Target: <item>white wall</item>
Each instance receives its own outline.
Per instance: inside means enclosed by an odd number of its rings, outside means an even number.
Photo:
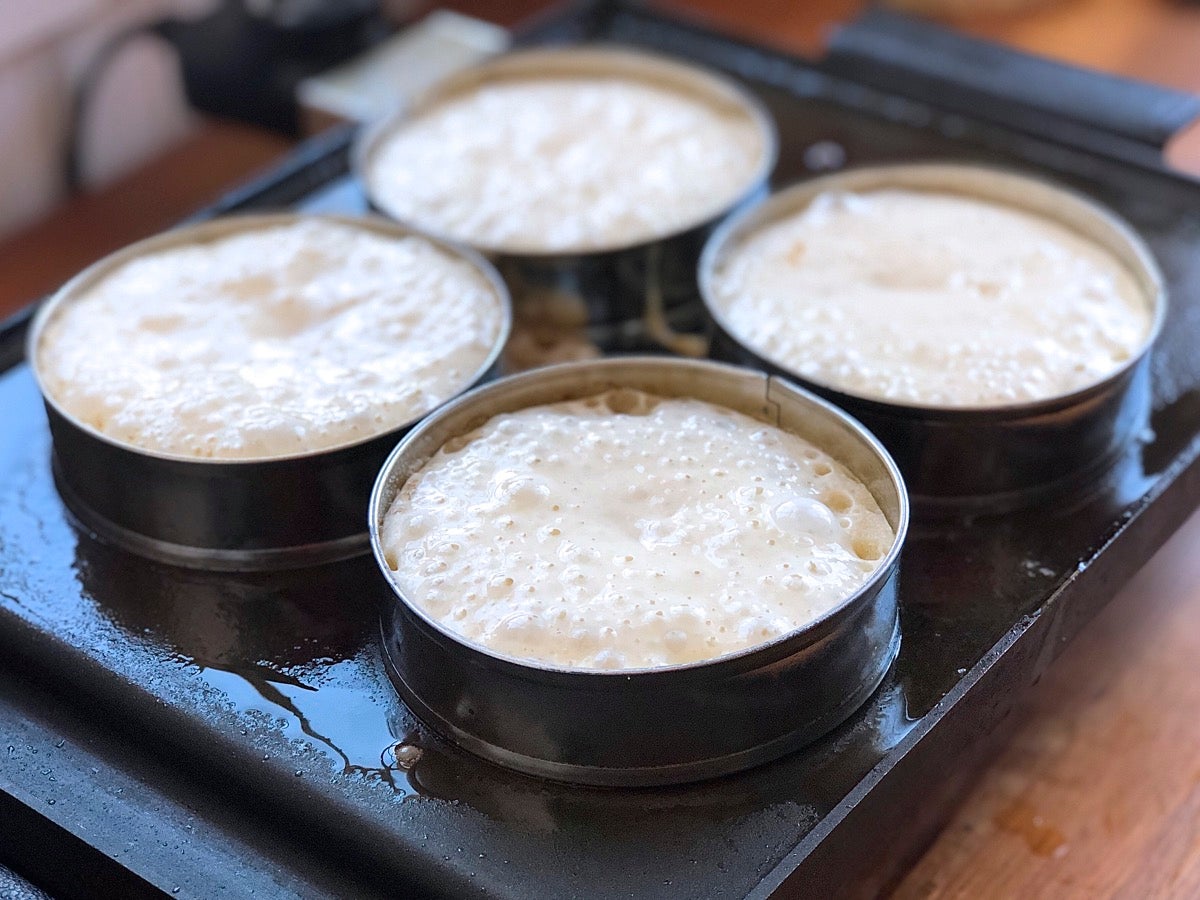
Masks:
[[[73,86],[94,52],[108,36],[134,22],[157,19],[167,13],[204,11],[202,0],[111,0],[0,0],[0,238],[42,217],[63,199],[62,170],[69,103]],[[156,39],[143,37],[127,45],[106,70],[88,111],[84,140],[83,172],[88,186],[103,185],[156,155],[184,136],[195,123],[184,102],[177,63],[171,50]]]

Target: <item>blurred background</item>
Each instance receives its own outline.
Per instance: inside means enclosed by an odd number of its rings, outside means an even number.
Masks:
[[[241,147],[212,146],[243,164],[223,166],[218,181],[284,148],[281,138],[295,138],[307,125],[294,119],[289,99],[303,76],[324,70],[382,41],[389,32],[429,12],[422,0],[2,0],[0,10],[0,242],[44,218],[74,192],[99,190],[199,133],[208,117],[240,120],[261,127],[260,135],[243,134]],[[950,21],[966,31],[1074,62],[1191,90],[1200,89],[1200,65],[1190,65],[1200,25],[1200,8],[1164,0],[893,0],[889,5]],[[797,4],[768,0],[671,0],[659,4],[790,49],[816,54],[829,27],[856,15],[866,4],[852,0],[811,0]],[[542,0],[458,0],[447,7],[508,27],[550,5]]]
[[[3,0],[0,9],[0,239],[46,215],[73,190],[103,187],[193,134],[200,123],[185,90],[184,65],[209,64],[211,71],[192,73],[201,84],[210,83],[217,115],[242,113],[266,127],[286,128],[286,122],[273,121],[269,109],[237,109],[237,94],[253,95],[252,69],[276,74],[280,81],[299,76],[306,60],[315,70],[374,41],[418,11],[411,0],[397,2],[234,0]],[[70,140],[79,141],[78,173],[67,172]],[[229,76],[223,85],[217,76],[223,68]]]

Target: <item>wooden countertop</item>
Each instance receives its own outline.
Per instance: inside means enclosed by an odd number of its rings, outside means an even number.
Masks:
[[[1200,515],[1195,515],[1065,652],[1022,703],[1023,724],[942,834],[895,890],[898,898],[1005,897],[1200,897]],[[0,244],[0,318],[49,290],[91,260],[130,241],[162,229],[287,150],[287,141],[239,126],[211,122],[179,147],[111,188],[75,200],[37,226]],[[962,18],[955,23],[969,32],[1067,61],[1200,92],[1200,7],[1162,0],[1062,0],[1019,15]],[[859,11],[860,0],[821,0],[789,4],[771,0],[660,0],[660,4],[753,39],[803,52],[815,53],[829,27]],[[502,15],[485,0],[455,0],[449,6],[507,24],[547,4],[540,0],[506,4]],[[1193,141],[1181,141],[1176,156],[1188,168],[1200,172],[1200,152]]]
[[[159,158],[101,190],[82,195],[58,208],[50,217],[0,243],[0,320],[53,290],[74,273],[103,256],[127,244],[170,227],[190,213],[218,199],[229,188],[283,156],[293,145],[289,140],[257,128],[216,121],[205,123],[193,134]]]

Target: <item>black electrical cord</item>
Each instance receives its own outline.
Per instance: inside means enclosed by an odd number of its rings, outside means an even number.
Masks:
[[[89,108],[107,68],[133,40],[147,35],[163,39],[178,55],[188,104],[197,111],[251,123],[290,134],[299,134],[300,122],[294,91],[301,78],[353,57],[391,33],[378,12],[379,0],[273,0],[255,5],[246,0],[221,0],[207,17],[152,20],[133,24],[113,34],[99,46],[74,84],[70,101],[62,169],[64,186],[72,195],[83,189],[86,128]]]
[[[105,71],[122,50],[133,40],[145,36],[162,36],[168,20],[135,23],[116,32],[105,40],[91,57],[73,87],[69,109],[63,167],[63,184],[70,195],[80,192],[83,187],[82,159],[87,112],[95,92]]]

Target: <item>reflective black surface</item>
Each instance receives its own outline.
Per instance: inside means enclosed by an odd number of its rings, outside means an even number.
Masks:
[[[387,595],[368,557],[321,569],[255,576],[208,575],[150,563],[103,546],[72,526],[54,489],[45,416],[28,370],[20,365],[0,379],[0,668],[18,662],[80,711],[156,752],[178,775],[230,791],[232,803],[270,809],[284,832],[323,834],[352,848],[355,872],[379,872],[380,891],[506,896],[739,896],[805,868],[818,835],[847,848],[859,837],[866,862],[882,840],[905,846],[909,833],[850,833],[839,822],[883,795],[905,823],[967,764],[948,740],[950,720],[986,733],[1011,701],[1197,502],[1200,419],[1200,190],[1192,182],[1103,160],[837,82],[786,60],[627,14],[609,22],[609,35],[681,52],[770,80],[754,82],[780,122],[783,141],[779,182],[834,164],[928,157],[989,159],[1057,178],[1113,207],[1131,221],[1153,248],[1171,286],[1170,318],[1153,358],[1151,424],[1089,492],[1017,514],[914,524],[901,568],[902,651],[879,691],[839,730],[806,750],[741,775],[668,790],[611,790],[570,787],[511,774],[462,753],[422,727],[398,700],[384,672],[378,647],[378,604]],[[361,194],[347,178],[324,178],[308,208],[352,212],[363,207]],[[921,782],[906,765],[927,747],[938,754]],[[101,814],[63,796],[56,810],[67,818]],[[839,884],[843,874],[828,868],[810,874],[814,883]],[[325,175],[345,170],[322,156]]]

